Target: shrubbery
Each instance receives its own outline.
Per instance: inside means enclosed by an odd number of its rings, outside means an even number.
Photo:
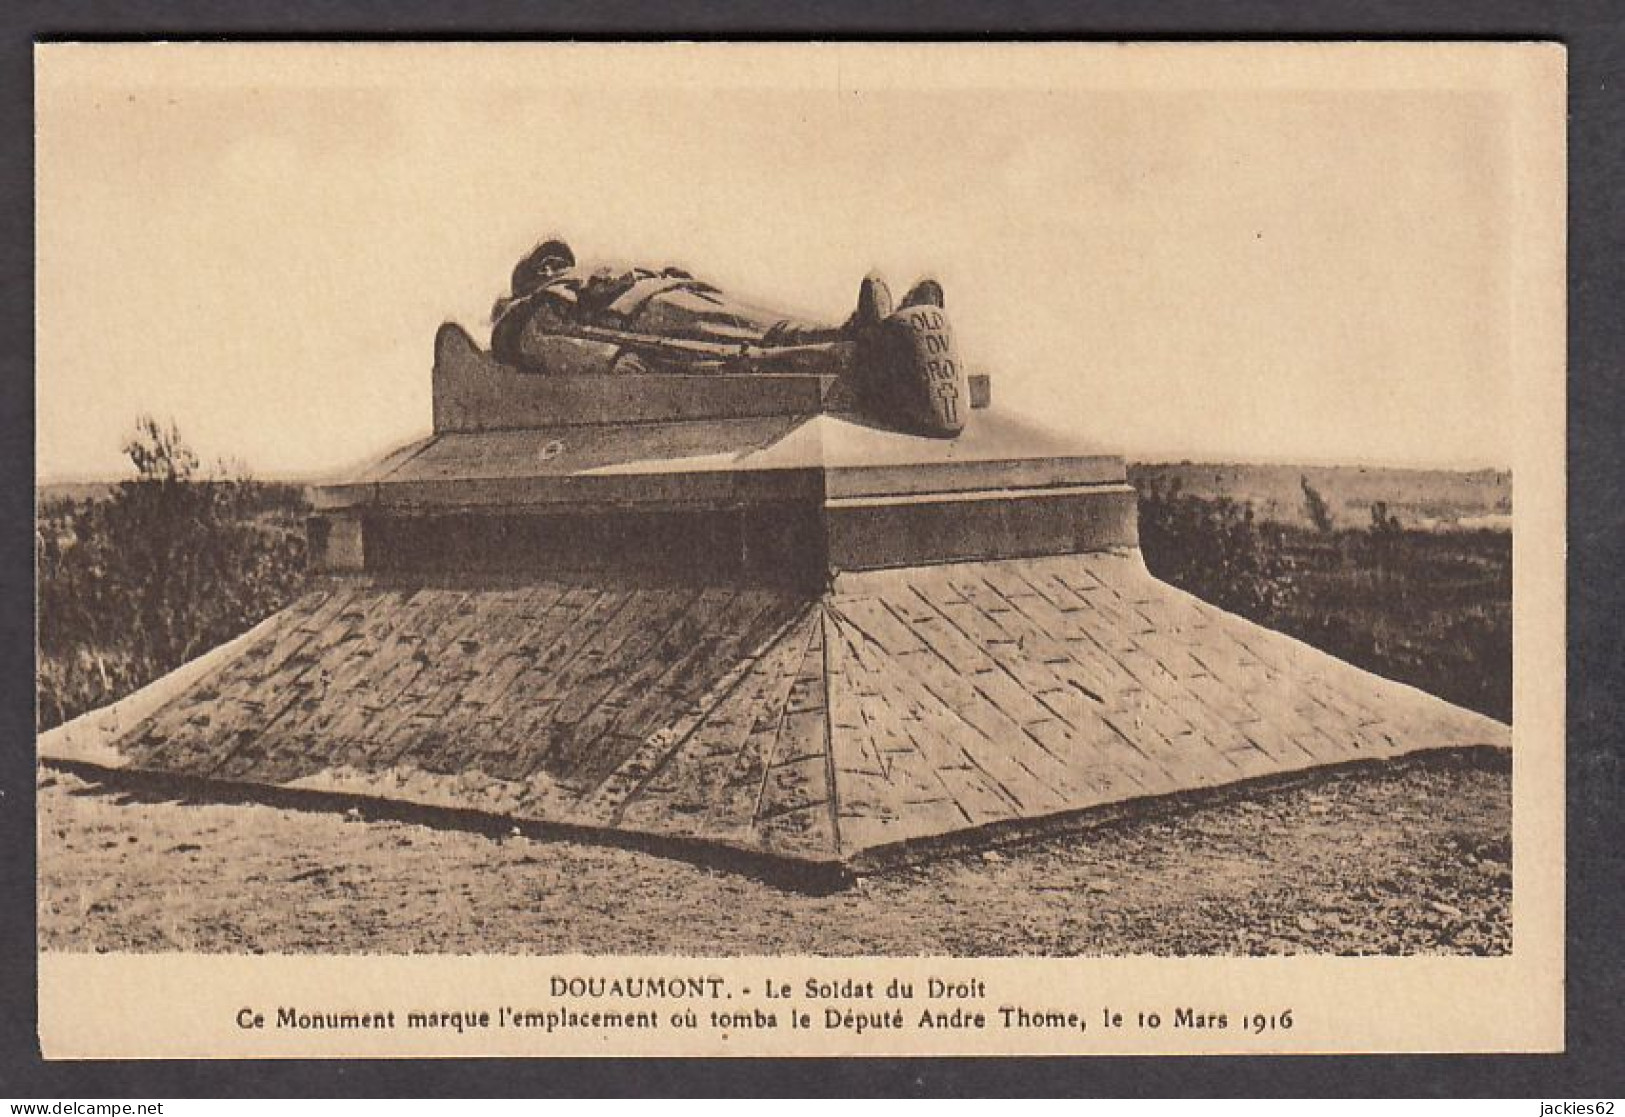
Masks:
[[[1511,719],[1511,537],[1506,531],[1424,531],[1404,528],[1382,503],[1373,505],[1369,529],[1336,529],[1320,501],[1322,515],[1313,515],[1315,490],[1304,486],[1313,529],[1257,521],[1250,507],[1225,499],[1206,499],[1182,493],[1176,484],[1143,487],[1140,500],[1140,534],[1145,561],[1155,575],[1217,605],[1299,638],[1352,663],[1503,720]]]
[[[126,448],[137,478],[122,483],[106,498],[63,502],[40,510],[36,531],[39,663],[37,724],[43,729],[116,699],[241,632],[290,601],[302,584],[304,567],[303,493],[292,486],[262,484],[221,467],[206,478],[176,429],[144,418]]]
[[[1258,522],[1250,505],[1223,498],[1207,499],[1186,494],[1177,479],[1168,485],[1153,483],[1141,488],[1139,503],[1139,533],[1146,562],[1157,576],[1227,610],[1267,623],[1284,609],[1294,589],[1291,564],[1283,544],[1284,529],[1278,525]]]

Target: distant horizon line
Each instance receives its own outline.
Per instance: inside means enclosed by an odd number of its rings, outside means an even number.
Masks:
[[[1480,462],[1462,462],[1440,463],[1412,460],[1305,458],[1235,455],[1194,455],[1162,454],[1122,455],[1127,463],[1149,465],[1209,465],[1286,466],[1321,469],[1332,468],[1401,470],[1464,473],[1494,472],[1512,474],[1512,467],[1507,464]]]
[[[1511,466],[1496,464],[1445,464],[1405,461],[1273,458],[1266,456],[1229,455],[1195,456],[1172,453],[1121,454],[1126,465],[1167,466],[1265,466],[1316,469],[1375,469],[1393,471],[1420,471],[1463,474],[1478,473],[1512,474]],[[323,469],[319,470],[264,473],[249,470],[248,478],[255,481],[286,484],[321,484],[333,478],[342,470]],[[68,485],[115,484],[136,479],[128,475],[59,474],[35,477],[34,487]]]

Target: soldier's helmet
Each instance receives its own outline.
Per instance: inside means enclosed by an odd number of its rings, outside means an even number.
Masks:
[[[557,238],[549,238],[536,246],[515,266],[511,279],[512,296],[518,297],[528,294],[543,285],[559,273],[575,266],[576,258],[566,242]]]

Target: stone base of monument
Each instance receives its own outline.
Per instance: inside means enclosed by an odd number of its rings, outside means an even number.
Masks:
[[[460,333],[443,330],[437,346],[435,435],[318,494],[310,541],[320,576],[305,597],[248,634],[122,703],[41,737],[43,758],[196,780],[385,801],[688,850],[723,850],[824,875],[1052,831],[1140,801],[1429,749],[1510,746],[1509,727],[1366,672],[1203,603],[1149,576],[1136,550],[1135,503],[1119,459],[980,408],[957,440],[909,437],[866,424],[843,410],[839,383],[798,375],[589,394],[592,405],[566,403],[584,385],[533,378],[516,389]]]

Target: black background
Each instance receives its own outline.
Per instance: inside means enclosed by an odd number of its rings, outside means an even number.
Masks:
[[[1624,240],[1620,219],[1625,187],[1625,4],[1597,2],[1332,2],[1133,0],[1070,3],[795,3],[773,2],[531,4],[487,2],[146,3],[11,3],[0,16],[0,393],[0,588],[0,1097],[37,1100],[211,1096],[651,1096],[655,1095],[1506,1096],[1557,1099],[1625,1094],[1625,969],[1618,960],[1625,923],[1620,810],[1625,754],[1625,595],[1621,595],[1625,465]],[[1469,1056],[843,1060],[513,1060],[44,1063],[36,1040],[35,973],[32,522],[33,514],[33,192],[32,43],[43,39],[550,38],[1187,39],[1542,39],[1568,44],[1570,78],[1567,1053],[1559,1056]]]

